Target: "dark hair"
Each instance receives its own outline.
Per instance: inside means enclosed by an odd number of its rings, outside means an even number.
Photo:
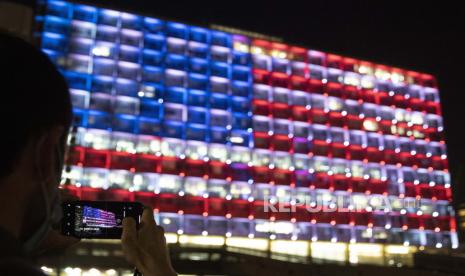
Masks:
[[[54,126],[63,126],[69,129],[72,119],[72,105],[66,81],[46,55],[27,42],[12,35],[0,32],[0,125],[2,129],[0,133],[0,145],[1,149],[0,166],[0,178],[6,176],[14,169],[14,165],[21,154],[24,147],[30,140]]]

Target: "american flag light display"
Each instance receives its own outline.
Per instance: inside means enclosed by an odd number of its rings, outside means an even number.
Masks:
[[[43,13],[37,17],[39,45],[60,68],[71,88],[75,119],[70,141],[70,155],[62,183],[85,200],[136,200],[153,207],[158,221],[168,233],[203,236],[242,237],[252,240],[303,241],[313,244],[324,242],[355,246],[360,243],[387,244],[421,247],[457,247],[453,209],[450,205],[451,191],[438,90],[433,76],[290,45],[138,15],[61,1],[42,2]]]

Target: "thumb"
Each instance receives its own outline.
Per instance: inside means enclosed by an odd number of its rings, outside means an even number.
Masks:
[[[140,251],[139,249],[137,235],[136,224],[134,219],[130,217],[123,218],[123,230],[121,240],[122,244],[122,248],[127,261],[133,265],[137,265],[137,261],[139,260]]]

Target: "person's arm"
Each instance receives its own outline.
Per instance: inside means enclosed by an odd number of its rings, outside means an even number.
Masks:
[[[153,212],[151,209],[145,208],[143,212],[140,225],[139,230],[136,230],[136,223],[134,219],[127,216],[123,221],[122,247],[127,261],[133,265],[145,276],[162,276],[177,275],[177,274],[172,267],[164,234],[163,228],[157,225],[154,219]]]

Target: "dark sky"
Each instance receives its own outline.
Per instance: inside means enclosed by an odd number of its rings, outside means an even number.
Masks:
[[[99,5],[114,7],[185,22],[207,26],[213,23],[271,35],[283,38],[285,42],[303,45],[308,47],[360,58],[404,68],[431,73],[438,77],[445,121],[446,136],[451,168],[455,180],[454,198],[465,203],[465,172],[465,147],[463,143],[465,122],[465,89],[462,88],[465,83],[465,4],[458,1],[335,1],[253,1],[243,2],[222,0],[212,3],[199,1],[113,0],[111,1],[98,1]]]

